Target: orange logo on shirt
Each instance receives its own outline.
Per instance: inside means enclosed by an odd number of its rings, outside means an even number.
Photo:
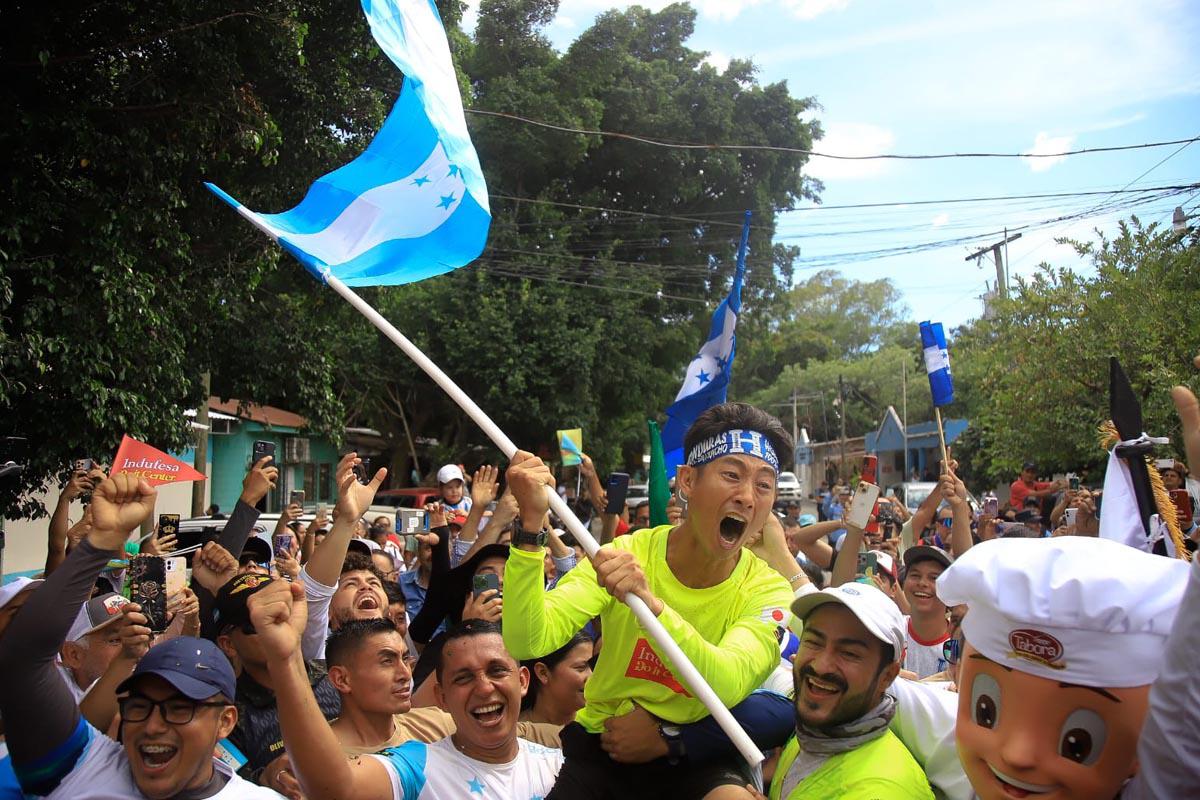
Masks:
[[[657,654],[646,639],[640,637],[636,643],[625,677],[649,680],[665,686],[674,692],[688,697],[692,697],[676,679]]]

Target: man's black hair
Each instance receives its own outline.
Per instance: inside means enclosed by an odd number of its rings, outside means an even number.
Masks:
[[[381,555],[387,558],[393,569],[395,568],[396,562],[394,557],[391,552],[381,548],[381,549],[372,551],[372,557],[376,555]]]
[[[893,645],[880,642],[882,659],[876,674],[876,678],[894,661],[895,653]]]
[[[400,584],[393,581],[385,580],[382,585],[387,596],[389,605],[396,603],[406,603],[406,597]]]
[[[646,508],[650,506],[649,498],[641,501],[634,506],[635,512],[643,508]]]
[[[444,665],[446,648],[453,642],[464,639],[486,635],[502,635],[501,628],[499,624],[476,618],[465,619],[449,628],[444,635],[435,671],[439,684],[442,680],[442,673]]]
[[[341,576],[349,572],[362,571],[368,572],[376,577],[382,582],[386,582],[386,578],[375,565],[372,558],[360,552],[353,552],[348,552],[342,566]]]
[[[778,418],[754,406],[744,403],[724,403],[710,408],[700,414],[685,434],[683,450],[685,456],[700,442],[727,431],[739,429],[757,431],[766,437],[780,459],[787,460],[793,452],[793,439]]]
[[[370,637],[380,634],[396,632],[396,628],[389,619],[371,619],[353,620],[346,622],[335,631],[331,631],[326,642],[325,658],[327,667],[344,666]]]

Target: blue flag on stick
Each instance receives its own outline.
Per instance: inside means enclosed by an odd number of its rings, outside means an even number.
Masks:
[[[923,321],[919,325],[925,363],[931,389],[933,404],[938,407],[949,405],[954,399],[953,383],[947,346],[942,324]]]
[[[400,95],[382,129],[359,158],[317,180],[297,207],[279,214],[260,214],[250,210],[210,182],[208,188],[287,249],[318,279],[330,273],[349,286],[405,284],[450,271],[474,260],[484,249],[491,218],[484,176],[466,126],[461,97],[444,29],[433,0],[362,0],[362,5],[378,45],[405,74]]]
[[[747,210],[741,236],[734,279],[729,295],[717,306],[711,321],[709,337],[689,366],[686,376],[673,404],[666,409],[667,420],[661,435],[668,478],[674,476],[677,466],[684,463],[683,442],[686,431],[701,413],[711,407],[726,401],[736,347],[735,329],[741,304],[741,293],[750,226],[751,212]]]

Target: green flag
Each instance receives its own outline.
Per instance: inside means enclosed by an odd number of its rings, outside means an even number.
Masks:
[[[671,494],[666,473],[664,453],[659,429],[655,421],[648,419],[648,424],[651,448],[648,485],[648,493],[650,504],[650,525],[655,526],[667,524],[667,505]]]

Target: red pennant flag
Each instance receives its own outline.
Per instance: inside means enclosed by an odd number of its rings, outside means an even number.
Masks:
[[[114,459],[110,475],[126,472],[142,477],[152,486],[163,484],[205,480],[206,476],[190,466],[155,448],[131,438],[125,435]]]

